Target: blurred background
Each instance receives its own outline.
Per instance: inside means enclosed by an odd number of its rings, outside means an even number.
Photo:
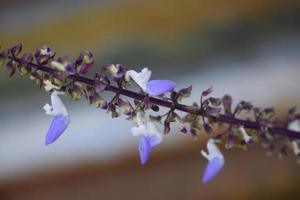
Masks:
[[[197,102],[200,92],[210,86],[214,87],[214,96],[219,97],[231,93],[235,101],[248,100],[261,107],[274,106],[280,117],[285,118],[287,108],[300,104],[299,77],[300,73],[300,3],[296,0],[279,1],[275,0],[184,0],[65,0],[61,1],[31,0],[24,1],[10,0],[0,0],[0,46],[9,47],[20,41],[24,47],[24,51],[33,51],[46,43],[55,49],[58,55],[67,55],[75,59],[81,50],[92,50],[96,58],[96,67],[104,63],[121,63],[130,68],[137,69],[148,67],[153,71],[153,78],[169,79],[174,80],[179,88],[192,84],[194,92],[192,98],[185,103]],[[43,105],[50,101],[49,94],[39,89],[26,77],[15,76],[9,79],[5,70],[0,68],[0,200],[93,199],[210,199],[300,199],[299,185],[300,169],[291,153],[287,158],[280,159],[275,155],[269,157],[259,145],[251,146],[247,151],[237,150],[223,150],[226,161],[225,167],[219,175],[206,185],[201,183],[201,176],[207,161],[200,154],[200,150],[205,147],[205,140],[194,141],[191,137],[179,133],[175,128],[172,133],[165,136],[164,143],[154,150],[146,166],[140,167],[137,148],[137,138],[132,137],[130,131],[132,124],[122,118],[112,119],[102,111],[87,105],[86,101],[71,102],[64,98],[71,117],[71,124],[63,136],[52,145],[45,147],[44,138],[51,120],[42,109]]]

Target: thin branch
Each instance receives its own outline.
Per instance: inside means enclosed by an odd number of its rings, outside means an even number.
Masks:
[[[208,114],[204,112],[199,108],[194,106],[190,106],[178,103],[174,103],[174,102],[153,97],[149,97],[151,103],[164,107],[173,109],[189,113],[211,118],[218,122],[225,123],[232,125],[241,125],[246,128],[253,129],[260,131],[262,126],[259,123],[246,120],[239,119],[232,116],[221,114],[217,116],[213,116]],[[108,91],[119,94],[138,100],[142,101],[148,96],[143,94],[142,94],[125,89],[118,87],[116,87],[108,84],[105,90]],[[296,139],[300,139],[300,135],[298,132],[292,131],[282,127],[275,127],[268,128],[270,133],[288,137]],[[94,81],[93,79],[78,75],[70,75],[66,77],[73,81],[84,83],[90,85],[94,85]],[[34,63],[27,63],[27,65],[44,72],[49,73],[53,73],[57,71],[57,70],[51,68],[43,65],[39,65]],[[22,60],[19,58],[13,56],[9,56],[9,58],[22,65]]]

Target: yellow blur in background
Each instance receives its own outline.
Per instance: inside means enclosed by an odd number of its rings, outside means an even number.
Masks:
[[[95,69],[105,63],[120,63],[137,70],[148,66],[153,72],[153,77],[174,80],[180,89],[192,83],[194,95],[187,103],[198,101],[200,92],[210,86],[214,87],[215,91],[212,95],[220,97],[228,93],[232,95],[236,103],[240,100],[250,100],[254,105],[275,107],[280,117],[284,119],[287,109],[300,103],[300,91],[298,85],[300,73],[300,5],[299,1],[249,0],[184,0],[88,0],[40,1],[34,0],[22,1],[0,0],[0,46],[9,47],[18,42],[23,42],[24,51],[33,51],[38,47],[46,44],[54,48],[58,56],[65,55],[76,58],[81,50],[93,50],[96,62]],[[195,142],[189,136],[180,134],[176,128],[152,154],[146,166],[139,166],[136,139],[131,136],[130,131],[132,124],[124,119],[112,119],[101,110],[88,106],[85,101],[73,102],[63,99],[71,115],[71,124],[65,134],[53,145],[45,147],[43,143],[45,134],[51,119],[43,113],[42,106],[49,101],[49,94],[40,90],[27,78],[16,76],[9,79],[4,69],[0,69],[0,159],[0,199],[20,200],[75,199],[231,199],[299,199],[298,183],[300,179],[299,169],[291,152],[287,158],[279,159],[277,155],[266,156],[266,151],[258,145],[251,146],[247,151],[222,149],[225,155],[225,167],[217,177],[207,184],[201,184],[201,177],[206,161],[200,154],[200,150],[205,148],[205,135]]]

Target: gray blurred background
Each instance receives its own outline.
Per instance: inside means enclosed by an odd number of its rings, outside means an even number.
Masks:
[[[300,73],[300,1],[242,0],[212,0],[100,0],[26,1],[0,0],[0,46],[9,47],[19,41],[23,43],[24,51],[32,51],[46,43],[55,49],[58,55],[67,55],[75,59],[81,50],[92,50],[96,58],[96,68],[104,63],[121,63],[128,67],[138,70],[148,66],[153,72],[153,78],[170,79],[176,81],[178,89],[193,84],[193,96],[185,103],[191,103],[198,100],[200,92],[210,86],[214,87],[214,96],[219,97],[231,93],[235,101],[248,100],[261,107],[274,106],[281,119],[285,117],[287,108],[300,104],[300,91],[298,86]],[[300,198],[298,183],[300,179],[299,167],[291,154],[286,159],[278,159],[276,155],[267,158],[264,150],[258,145],[252,146],[248,151],[236,150],[224,150],[226,164],[220,175],[206,185],[201,184],[201,177],[206,161],[200,154],[200,150],[206,146],[203,140],[193,142],[193,138],[180,134],[176,128],[152,154],[146,167],[139,166],[137,147],[137,139],[132,137],[130,131],[132,124],[122,118],[113,120],[104,112],[88,105],[86,101],[71,102],[65,97],[64,101],[71,117],[71,124],[63,136],[52,145],[45,147],[44,140],[51,118],[45,115],[42,109],[44,104],[50,102],[49,94],[39,89],[26,77],[15,76],[9,79],[4,68],[0,70],[0,199],[145,199],[267,199]]]

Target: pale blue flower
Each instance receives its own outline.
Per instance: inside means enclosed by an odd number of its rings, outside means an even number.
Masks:
[[[147,68],[145,68],[140,72],[139,73],[133,70],[128,70],[125,74],[125,78],[128,82],[130,79],[130,78],[145,92],[149,94],[151,96],[159,96],[167,92],[168,92],[172,91],[175,87],[176,85],[173,81],[167,80],[150,80],[152,72]]]
[[[47,104],[43,107],[46,112],[47,116],[48,115],[54,116],[54,119],[52,121],[47,133],[45,141],[45,144],[48,145],[52,143],[58,139],[61,134],[65,131],[69,124],[69,117],[66,109],[63,103],[59,97],[58,94],[64,94],[56,91],[53,91],[51,95],[51,101],[52,105]]]
[[[208,163],[205,169],[204,174],[202,180],[203,183],[207,183],[209,181],[218,174],[224,165],[224,157],[219,149],[215,143],[213,139],[209,139],[207,143],[207,147],[208,153],[202,150],[201,153],[204,157],[208,159],[209,162]]]
[[[158,131],[155,126],[151,121],[147,121],[146,124],[142,121],[141,113],[139,111],[136,118],[137,122],[137,126],[132,128],[131,131],[133,135],[133,136],[137,136],[140,137],[139,140],[138,148],[140,157],[140,161],[143,166],[146,163],[149,158],[152,149],[162,142],[162,137],[160,133]]]

